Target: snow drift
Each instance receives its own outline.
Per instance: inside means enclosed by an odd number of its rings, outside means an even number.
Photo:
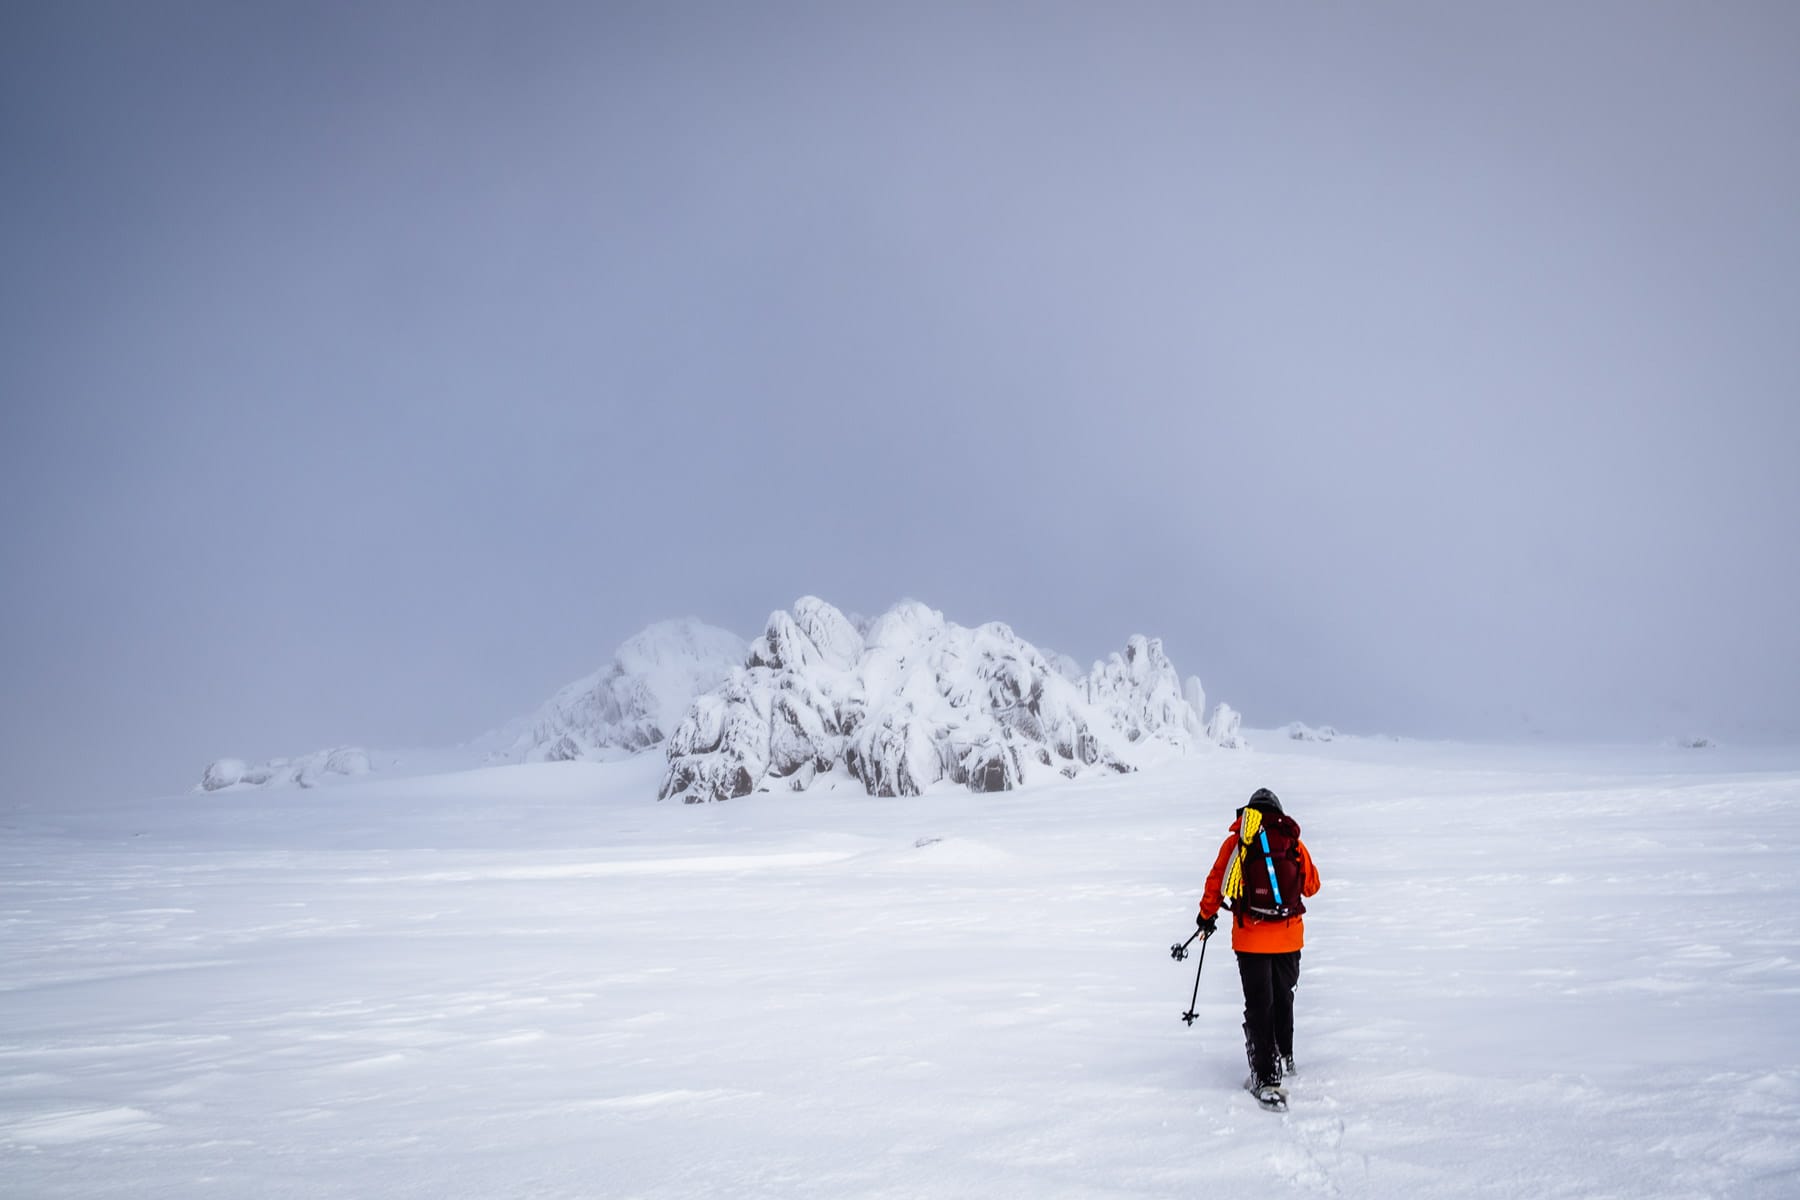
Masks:
[[[863,630],[827,602],[808,595],[789,612],[775,611],[740,669],[718,688],[699,696],[666,744],[669,766],[659,796],[697,803],[780,789],[802,790],[821,774],[842,769],[874,796],[912,795],[945,781],[977,791],[1007,790],[1038,779],[1134,770],[1147,756],[1182,753],[1200,744],[1236,744],[1237,715],[1224,705],[1205,723],[1196,704],[1205,700],[1197,679],[1184,685],[1156,639],[1137,637],[1082,679],[1071,678],[1068,659],[1049,657],[999,622],[965,629],[918,602],[902,602]]]

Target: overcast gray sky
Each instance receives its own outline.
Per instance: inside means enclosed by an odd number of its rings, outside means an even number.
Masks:
[[[650,620],[692,614],[747,635],[804,592],[870,614],[911,595],[967,625],[994,618],[1085,662],[1146,631],[1256,725],[1296,719],[1415,734],[1800,737],[1796,448],[1800,427],[1800,5],[1624,4],[423,5],[10,3],[0,9],[0,633],[6,798],[186,788],[211,757],[460,741],[534,705]]]

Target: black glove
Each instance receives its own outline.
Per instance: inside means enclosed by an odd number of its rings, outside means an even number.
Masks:
[[[1209,917],[1201,915],[1197,917],[1197,926],[1205,935],[1210,936],[1216,932],[1217,925],[1216,916]]]

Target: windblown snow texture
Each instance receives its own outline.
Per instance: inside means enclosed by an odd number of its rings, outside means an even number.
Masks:
[[[0,1196],[42,1198],[435,1197],[870,1200],[904,1197],[1183,1198],[1793,1200],[1800,1172],[1800,755],[1792,750],[1450,745],[1352,737],[1305,743],[1266,730],[1255,754],[1188,755],[1129,776],[1104,772],[994,804],[949,789],[900,802],[647,805],[668,766],[661,756],[420,773],[419,757],[289,802],[276,795],[94,796],[53,805],[1,796]],[[1264,1115],[1243,1090],[1242,992],[1227,946],[1176,964],[1165,948],[1188,935],[1205,874],[1236,805],[1267,785],[1300,817],[1325,881],[1308,914],[1289,1115]]]
[[[841,768],[875,796],[915,795],[944,780],[977,791],[1004,791],[1040,779],[1132,770],[1148,752],[1181,752],[1206,739],[1206,727],[1188,697],[1204,697],[1196,679],[1184,687],[1157,640],[1138,637],[1080,681],[1071,678],[1067,659],[1047,656],[1000,622],[965,629],[916,601],[899,604],[862,631],[830,604],[811,596],[772,616],[741,669],[717,689],[699,697],[666,745],[669,768],[659,795],[692,803],[739,797],[758,790],[803,789],[821,774]]]

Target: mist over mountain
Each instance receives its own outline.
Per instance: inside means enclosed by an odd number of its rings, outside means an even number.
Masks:
[[[1037,648],[999,621],[966,628],[919,602],[905,601],[873,620],[847,614],[817,597],[805,596],[788,611],[776,611],[754,642],[691,618],[657,622],[622,643],[607,666],[565,686],[539,707],[464,746],[463,764],[616,759],[657,750],[670,763],[659,796],[692,802],[731,799],[759,791],[804,789],[825,775],[875,795],[912,795],[943,783],[988,792],[1098,772],[1127,773],[1164,758],[1241,745],[1238,713],[1222,702],[1207,716],[1205,691],[1197,676],[1183,680],[1158,639],[1139,635],[1085,673],[1071,656]],[[309,788],[336,776],[366,773],[398,759],[349,745],[251,765],[234,757],[216,760],[202,773],[203,790],[290,783]]]
[[[743,662],[748,644],[735,634],[690,618],[655,623],[621,644],[609,666],[562,688],[535,713],[510,723],[479,741],[492,747],[493,757],[517,761],[565,761],[606,758],[638,752],[662,742],[684,717],[695,696],[720,684]]]

